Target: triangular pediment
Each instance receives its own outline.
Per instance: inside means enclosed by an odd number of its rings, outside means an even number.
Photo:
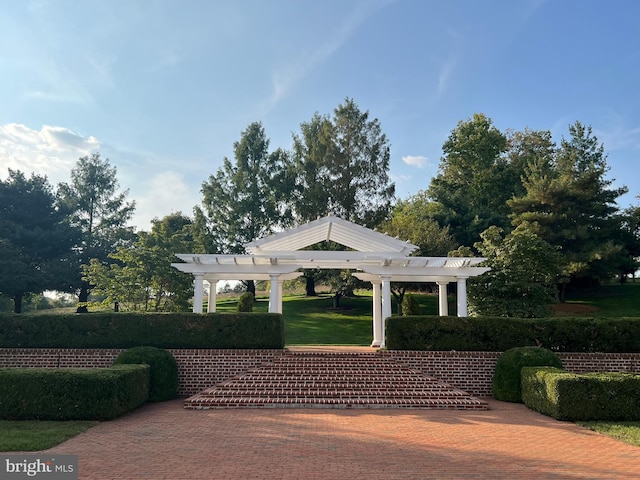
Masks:
[[[327,216],[285,231],[248,243],[245,247],[249,253],[256,255],[271,252],[277,252],[298,251],[324,241],[331,241],[360,252],[393,253],[403,256],[408,255],[418,247],[408,242],[397,239],[335,216]]]

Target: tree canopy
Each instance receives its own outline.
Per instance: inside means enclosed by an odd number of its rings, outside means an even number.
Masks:
[[[15,313],[22,312],[22,300],[26,293],[40,293],[46,290],[65,289],[74,273],[73,251],[79,240],[79,231],[71,225],[67,214],[58,202],[52,187],[46,177],[33,174],[29,177],[19,171],[9,170],[9,177],[4,181],[0,180],[0,278],[0,293],[13,299]]]
[[[103,263],[108,263],[109,254],[114,252],[120,246],[127,245],[133,238],[133,227],[126,226],[134,214],[135,202],[127,202],[128,190],[119,192],[119,183],[117,179],[117,168],[111,166],[108,159],[101,159],[99,152],[80,158],[71,172],[71,183],[60,183],[58,190],[61,201],[70,214],[69,220],[82,234],[81,242],[76,247],[78,258],[78,269],[72,284],[79,296],[78,312],[86,312],[86,305],[91,285],[82,279],[80,265],[88,265],[91,258]]]

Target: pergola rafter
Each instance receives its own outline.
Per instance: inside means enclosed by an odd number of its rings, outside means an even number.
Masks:
[[[373,286],[373,346],[385,347],[384,321],[391,316],[390,282],[436,282],[439,287],[439,315],[448,315],[446,288],[448,283],[457,282],[457,316],[467,316],[466,279],[485,273],[490,268],[477,266],[485,258],[415,257],[409,256],[416,246],[334,216],[329,216],[246,244],[248,255],[188,254],[175,254],[185,263],[172,263],[173,267],[194,276],[194,312],[202,312],[204,281],[210,284],[208,311],[215,311],[216,282],[223,280],[270,280],[269,312],[282,313],[282,282],[302,275],[302,269],[349,269],[354,271],[353,275],[362,280],[371,282]],[[332,241],[353,249],[346,251],[301,250],[323,241]]]

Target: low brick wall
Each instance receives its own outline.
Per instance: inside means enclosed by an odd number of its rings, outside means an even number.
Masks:
[[[491,397],[491,379],[500,352],[411,351],[386,351],[382,353],[411,368],[439,379],[474,396]],[[285,350],[257,349],[253,350],[211,349],[206,350],[190,349],[169,349],[177,360],[180,380],[179,395],[191,395],[244,372],[284,354]],[[103,368],[111,365],[122,349],[14,349],[0,348],[0,367],[93,368]],[[640,354],[624,353],[559,353],[567,371],[578,373],[613,371],[640,372]]]

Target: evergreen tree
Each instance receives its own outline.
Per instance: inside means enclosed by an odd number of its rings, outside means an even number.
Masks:
[[[218,251],[210,253],[245,254],[245,244],[273,233],[279,227],[289,225],[291,215],[288,207],[289,193],[292,188],[288,180],[289,164],[289,155],[281,149],[269,153],[269,142],[261,123],[253,122],[243,132],[240,140],[234,143],[235,163],[225,157],[222,167],[202,185],[203,207],[200,211],[206,216],[208,233],[201,238],[211,246],[215,246]],[[254,281],[246,281],[247,289],[255,294]]]
[[[38,294],[46,290],[63,289],[70,274],[75,271],[75,264],[72,258],[73,252],[79,241],[79,231],[69,224],[67,213],[57,202],[54,192],[46,177],[33,174],[28,179],[22,172],[10,170],[6,181],[0,180],[0,293],[14,300],[14,312],[21,313],[23,299],[27,293]]]
[[[529,164],[523,182],[526,193],[509,201],[514,226],[527,222],[534,226],[539,237],[559,249],[561,256],[559,281],[562,286],[568,283],[581,284],[592,284],[610,275],[614,264],[618,261],[622,246],[617,239],[621,226],[616,199],[626,192],[626,188],[610,188],[613,181],[606,178],[608,170],[604,148],[593,134],[591,127],[586,128],[579,121],[569,127],[570,139],[563,139],[554,158],[543,158]],[[564,287],[560,293],[562,299]]]
[[[92,285],[82,279],[80,265],[88,265],[91,258],[103,263],[108,263],[109,254],[115,251],[120,246],[128,244],[133,238],[133,228],[126,225],[132,217],[135,209],[135,202],[127,202],[128,189],[118,193],[119,185],[116,167],[111,167],[108,159],[102,159],[99,153],[95,153],[90,156],[80,158],[72,172],[70,184],[63,183],[59,185],[59,193],[62,202],[70,213],[71,223],[82,232],[82,240],[77,250],[78,258],[78,267],[70,285],[78,294],[78,312],[86,312],[88,299]]]

